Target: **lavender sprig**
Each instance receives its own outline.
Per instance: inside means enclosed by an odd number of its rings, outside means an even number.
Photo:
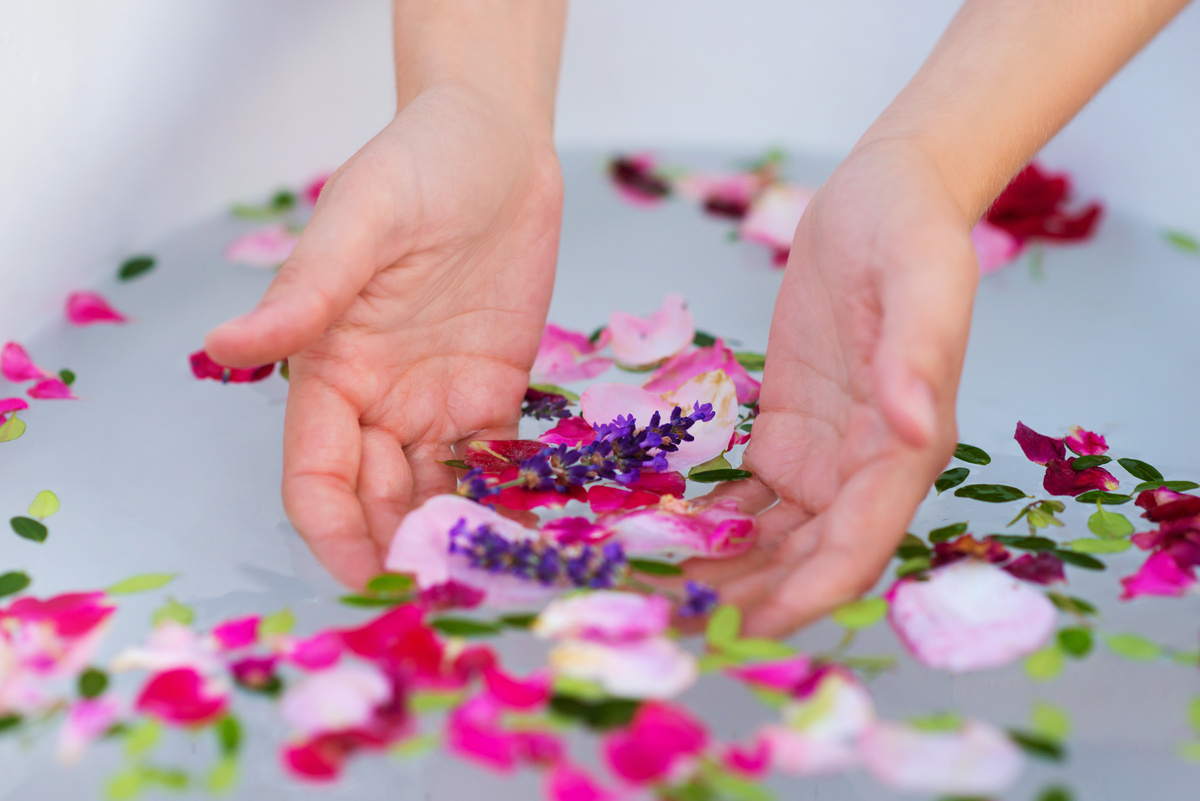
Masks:
[[[545,585],[562,584],[578,588],[603,589],[614,587],[627,571],[627,560],[622,546],[616,542],[598,546],[583,544],[560,546],[541,540],[510,541],[497,533],[486,523],[472,530],[462,517],[450,532],[449,553],[464,555],[471,566],[493,573],[510,575]]]

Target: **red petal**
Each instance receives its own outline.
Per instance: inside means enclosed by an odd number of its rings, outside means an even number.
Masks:
[[[1003,568],[1016,578],[1037,584],[1046,585],[1057,582],[1066,582],[1063,561],[1053,553],[1041,552],[1036,554],[1025,554]]]
[[[1045,465],[1054,460],[1061,460],[1065,458],[1065,445],[1062,439],[1049,437],[1040,434],[1026,426],[1022,422],[1018,422],[1014,437],[1029,460],[1041,465]]]
[[[1056,459],[1047,464],[1043,484],[1046,491],[1054,495],[1076,496],[1090,490],[1111,491],[1117,489],[1120,484],[1112,474],[1100,467],[1093,467],[1080,471],[1076,471],[1069,460]]]
[[[464,461],[472,468],[479,468],[488,473],[500,472],[506,468],[516,466],[526,459],[536,455],[547,448],[547,444],[534,440],[475,440],[467,445]]]

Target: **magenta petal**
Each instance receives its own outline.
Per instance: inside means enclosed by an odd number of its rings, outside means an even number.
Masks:
[[[745,370],[722,340],[718,339],[713,346],[697,348],[688,352],[678,354],[667,361],[643,384],[643,388],[656,393],[670,392],[677,389],[690,379],[701,374],[722,369],[734,383],[739,404],[752,404],[757,400],[761,384]]]
[[[1124,589],[1121,600],[1129,600],[1144,595],[1176,597],[1184,594],[1196,581],[1193,568],[1189,566],[1181,566],[1169,552],[1159,551],[1149,557],[1136,574],[1120,579]]]
[[[28,409],[28,404],[24,399],[13,397],[14,398],[0,399],[0,416],[10,412]]]
[[[1015,577],[1030,582],[1043,585],[1066,581],[1063,561],[1051,552],[1040,552],[1035,554],[1025,554],[1002,568]]]
[[[28,395],[36,399],[77,399],[70,387],[58,378],[49,378],[39,382],[27,390]]]
[[[331,176],[329,173],[320,173],[310,180],[310,182],[303,188],[302,195],[306,203],[310,205],[315,205],[324,187]]]
[[[552,323],[547,323],[531,371],[531,382],[536,383],[565,383],[594,378],[613,364],[611,359],[590,356],[606,345],[608,340],[607,330],[594,344],[585,334],[565,329]]]
[[[1000,269],[1015,259],[1023,251],[1023,243],[1007,231],[999,227],[992,225],[985,220],[981,220],[972,231],[971,236],[979,265],[981,274],[987,275]]]
[[[223,622],[210,631],[222,649],[227,650],[233,650],[250,646],[256,642],[260,617],[256,615]]]
[[[1108,450],[1108,445],[1104,436],[1083,429],[1079,426],[1073,426],[1065,439],[1065,445],[1078,455],[1104,455]]]
[[[83,326],[98,323],[127,323],[127,318],[112,307],[104,297],[94,292],[75,292],[68,297],[66,305],[66,314],[68,319],[72,324]]]
[[[17,383],[49,377],[51,374],[37,366],[30,358],[24,348],[16,342],[9,342],[4,347],[0,357],[0,372],[10,381]]]
[[[205,351],[201,350],[190,354],[189,361],[194,376],[199,379],[211,379],[221,381],[225,383],[250,383],[263,380],[270,376],[274,370],[274,363],[248,368],[227,368],[212,360]]]
[[[178,668],[156,674],[142,689],[136,701],[136,707],[139,712],[155,717],[168,724],[183,725],[201,725],[211,722],[224,713],[229,699],[223,694],[214,690],[198,672],[191,668]]]
[[[1065,446],[1063,440],[1044,436],[1025,426],[1022,422],[1018,422],[1015,436],[1016,440],[1029,460],[1041,465],[1045,465],[1052,461],[1065,459]]]
[[[550,695],[550,677],[546,674],[536,674],[524,680],[518,679],[497,668],[493,667],[484,672],[485,683],[492,697],[507,708],[521,710],[531,710],[546,704]]]
[[[631,725],[608,736],[604,743],[604,752],[611,769],[622,778],[635,785],[649,784],[666,778],[680,761],[700,753],[707,745],[708,736],[704,726],[685,711],[659,703],[646,703],[641,706],[635,715]]]
[[[573,416],[564,419],[540,437],[538,441],[551,445],[563,444],[573,446],[590,444],[596,438],[596,432],[592,425],[579,416]]]
[[[615,801],[616,797],[597,783],[581,769],[562,763],[549,772],[546,787],[546,795],[549,801]]]
[[[809,677],[813,669],[811,661],[806,655],[795,656],[769,662],[739,666],[726,670],[727,675],[747,683],[790,694],[796,688]]]
[[[1076,496],[1090,490],[1113,491],[1119,487],[1119,483],[1113,475],[1101,467],[1093,467],[1080,471],[1076,471],[1069,460],[1057,459],[1047,463],[1043,484],[1046,491],[1054,495]]]

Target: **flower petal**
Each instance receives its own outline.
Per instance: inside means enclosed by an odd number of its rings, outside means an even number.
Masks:
[[[221,690],[217,684],[206,679],[194,669],[185,667],[173,669],[154,675],[141,690],[135,704],[137,711],[173,725],[202,726],[223,715],[229,700],[227,694]]]
[[[280,713],[292,732],[306,737],[365,725],[374,717],[375,709],[391,699],[393,691],[390,681],[378,667],[369,663],[357,662],[343,664],[309,674],[289,685],[280,702]]]
[[[66,314],[68,319],[72,324],[82,326],[98,323],[127,323],[127,318],[118,311],[114,309],[104,297],[97,292],[73,292],[68,298],[66,304]]]
[[[259,268],[274,268],[283,264],[291,254],[299,239],[298,235],[290,231],[285,224],[279,223],[250,233],[237,238],[228,244],[224,252],[224,258],[231,262]]]
[[[644,319],[618,310],[610,315],[608,330],[611,336],[611,348],[619,364],[632,368],[643,368],[656,365],[682,351],[692,343],[695,333],[694,319],[683,298],[677,294],[669,294],[659,309]]]
[[[1024,767],[1024,759],[1019,749],[1005,733],[985,723],[970,720],[957,732],[929,732],[894,723],[881,722],[870,728],[862,737],[858,750],[865,766],[876,779],[887,787],[903,792],[950,796],[997,796],[1008,790],[1018,779]]]
[[[228,368],[212,360],[205,351],[201,350],[190,354],[189,361],[193,374],[198,379],[209,379],[216,380],[226,383],[248,383],[261,381],[270,376],[274,370],[274,363],[248,368]]]
[[[721,339],[717,339],[713,346],[699,348],[678,354],[667,361],[643,384],[644,389],[660,393],[677,390],[689,380],[701,374],[721,370],[732,380],[736,389],[738,404],[752,404],[757,400],[761,384],[748,373]]]
[[[728,498],[695,502],[664,496],[658,506],[603,518],[601,522],[613,531],[613,539],[622,543],[629,554],[663,554],[680,557],[691,556],[717,557],[734,556],[751,547],[755,530],[755,518],[738,511],[736,501]]]
[[[622,643],[662,635],[670,625],[670,602],[664,597],[642,595],[637,593],[601,590],[556,599],[547,606],[538,617],[531,631],[539,637],[553,639],[583,639],[611,643]]]
[[[647,703],[639,708],[629,726],[608,736],[603,745],[605,756],[613,772],[630,783],[644,785],[664,779],[671,775],[680,762],[699,755],[707,746],[708,735],[702,723],[691,717],[686,711],[663,704]]]
[[[538,438],[540,442],[549,445],[563,444],[573,446],[590,444],[597,437],[594,427],[580,416],[571,416],[563,419],[556,425]]]
[[[13,398],[0,399],[0,415],[4,415],[10,412],[24,410],[29,408],[28,403],[22,398],[13,397]]]
[[[608,332],[604,332],[595,344],[585,334],[565,329],[552,323],[547,323],[531,370],[531,382],[535,384],[554,384],[593,379],[612,365],[612,359],[590,356],[608,343]]]
[[[667,699],[680,695],[698,679],[698,668],[694,657],[673,640],[663,637],[654,637],[618,644],[579,639],[561,640],[549,654],[550,667],[556,675],[598,683],[610,696],[635,699]]]
[[[17,383],[49,377],[53,375],[39,367],[33,362],[26,351],[18,342],[8,342],[0,353],[0,372],[10,381]]]
[[[49,378],[38,382],[26,391],[29,396],[36,399],[77,399],[70,387],[58,378]]]
[[[1050,494],[1059,495],[1076,496],[1090,490],[1113,491],[1119,487],[1119,482],[1114,476],[1102,467],[1093,467],[1077,471],[1069,460],[1055,459],[1047,464],[1043,482],[1044,489]]]
[[[1065,439],[1065,445],[1078,455],[1103,455],[1109,450],[1108,445],[1104,436],[1084,429],[1076,425],[1071,428]]]
[[[1020,255],[1024,248],[1020,241],[1005,230],[989,223],[982,219],[971,232],[971,238],[976,254],[981,274],[988,275],[1007,265]]]
[[[1052,461],[1065,459],[1065,446],[1063,440],[1045,436],[1038,433],[1022,423],[1018,421],[1015,437],[1026,457],[1037,464],[1045,465]]]
[[[1124,588],[1121,600],[1130,600],[1142,596],[1154,596],[1177,597],[1186,593],[1197,581],[1193,566],[1183,566],[1167,551],[1160,551],[1151,555],[1135,574],[1121,579],[1121,583]]]
[[[742,239],[759,243],[771,248],[776,255],[776,264],[785,263],[803,213],[814,194],[813,190],[796,185],[780,183],[770,186],[756,197],[740,226],[739,232]]]

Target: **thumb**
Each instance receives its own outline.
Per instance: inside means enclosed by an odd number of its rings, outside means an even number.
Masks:
[[[379,212],[383,204],[373,202],[371,193],[354,187],[344,179],[337,185],[332,179],[326,188],[295,248],[256,307],[248,313],[228,321],[209,332],[204,348],[217,363],[233,367],[244,367],[278,361],[296,353],[315,342],[344,311],[378,270],[392,261],[384,251],[383,240],[394,224]]]
[[[970,329],[974,295],[979,275],[969,238],[956,236],[942,239],[920,257],[885,266],[888,272],[882,294],[883,319],[874,360],[876,390],[885,420],[908,444],[919,449],[937,443],[942,422],[954,419],[957,390]]]

